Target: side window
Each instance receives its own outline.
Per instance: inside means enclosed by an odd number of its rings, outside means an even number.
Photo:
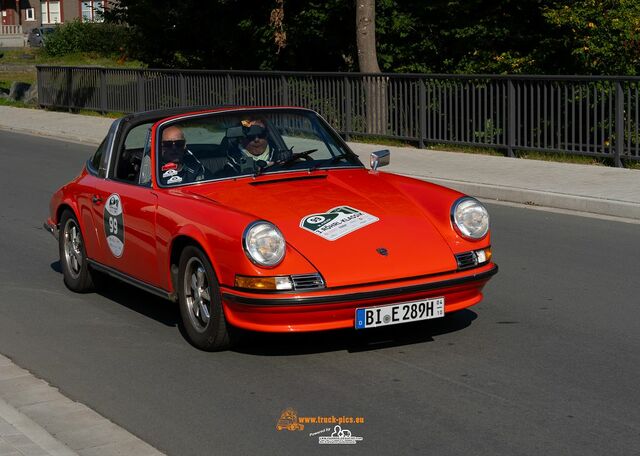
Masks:
[[[149,162],[143,163],[145,148],[152,123],[145,123],[137,126],[128,131],[121,149],[118,153],[118,158],[115,171],[115,178],[129,183],[146,185],[150,182],[150,178],[145,177],[150,173],[147,171],[141,172],[149,168]]]
[[[91,167],[94,174],[98,174],[101,178],[105,176],[105,169],[104,162],[108,140],[105,138],[100,145],[90,160]]]

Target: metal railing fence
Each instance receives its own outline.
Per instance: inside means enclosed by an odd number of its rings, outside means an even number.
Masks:
[[[640,77],[535,76],[393,74],[329,73],[120,69],[89,67],[38,66],[38,103],[44,107],[126,113],[178,106],[231,104],[253,106],[282,105],[308,107],[317,111],[348,139],[353,136],[373,136],[414,142],[421,148],[427,143],[488,147],[505,150],[510,157],[517,150],[564,153],[612,159],[615,165],[621,166],[623,160],[640,161]]]

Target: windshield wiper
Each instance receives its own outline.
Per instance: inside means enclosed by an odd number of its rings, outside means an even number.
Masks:
[[[286,159],[279,163],[281,165],[284,167],[296,161],[301,158],[305,158],[307,157],[318,150],[319,149],[311,149],[301,152],[293,153],[292,156],[287,159]]]
[[[262,174],[266,170],[276,166],[280,166],[285,167],[296,161],[300,158],[304,158],[317,151],[319,149],[311,149],[306,151],[296,153],[292,153],[292,154],[289,158],[285,159],[278,160],[272,163],[262,167],[259,167],[255,172],[253,176],[256,177]]]
[[[348,162],[352,161],[354,157],[352,155],[345,153],[343,154],[334,156],[331,161],[331,164],[335,164],[339,162],[340,161],[344,160]]]

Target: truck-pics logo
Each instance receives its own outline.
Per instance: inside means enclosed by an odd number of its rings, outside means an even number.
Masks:
[[[302,431],[310,425],[308,436],[312,438],[318,436],[318,443],[323,445],[330,444],[355,444],[363,439],[363,437],[353,435],[351,430],[342,427],[346,425],[350,427],[364,424],[365,420],[363,416],[337,416],[333,415],[329,416],[299,416],[297,411],[293,407],[288,407],[282,411],[276,423],[276,431]],[[319,430],[316,425],[323,425]]]
[[[304,430],[304,426],[298,422],[297,412],[293,408],[288,408],[283,410],[280,417],[277,422],[276,427],[278,431],[286,430],[293,431],[300,431]]]

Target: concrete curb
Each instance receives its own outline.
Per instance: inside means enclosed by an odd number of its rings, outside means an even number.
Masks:
[[[0,418],[12,425],[17,430],[22,433],[25,437],[33,442],[41,448],[48,454],[52,456],[76,456],[78,454],[54,438],[49,433],[36,423],[25,415],[21,413],[2,399],[0,399]]]
[[[581,212],[629,219],[640,220],[640,205],[630,202],[596,198],[591,198],[577,195],[563,194],[520,188],[513,188],[466,182],[437,178],[428,178],[420,176],[408,175],[408,177],[412,177],[449,187],[468,195],[488,200],[505,201],[515,203]]]
[[[15,364],[4,356],[0,354],[0,418],[8,423],[33,443],[52,456],[90,456],[113,456],[127,454],[146,456],[155,456],[163,454],[132,434],[97,413],[83,404],[68,399],[56,389]],[[25,454],[44,454],[41,452],[33,451]]]

